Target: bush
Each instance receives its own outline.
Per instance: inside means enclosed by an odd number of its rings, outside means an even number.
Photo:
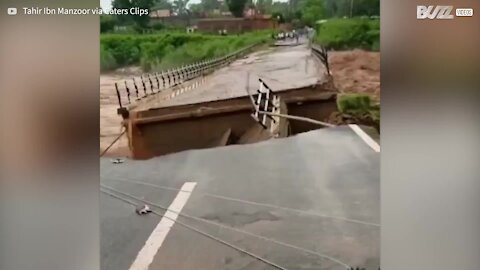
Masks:
[[[156,22],[158,23],[154,23],[151,25],[151,29],[158,31],[165,29],[165,25],[162,23],[160,23]]]
[[[153,69],[161,69],[190,63],[215,57],[219,57],[252,44],[269,40],[269,31],[261,31],[237,35],[224,36],[200,34],[197,33],[191,34],[176,32],[166,32],[155,34],[144,35],[132,34],[102,34],[101,39],[101,57],[107,59],[115,61],[115,65],[119,67],[131,65],[141,65],[145,71],[149,71]]]
[[[380,24],[378,19],[373,20],[362,18],[352,18],[350,19],[332,19],[319,26],[317,30],[317,36],[315,37],[316,41],[330,49],[347,49],[360,48],[370,50],[379,50],[380,30]]]
[[[117,63],[115,59],[111,53],[109,51],[105,50],[104,46],[101,46],[100,49],[100,58],[101,70],[105,70],[105,71],[114,69],[117,67]]]
[[[365,112],[371,109],[372,107],[372,103],[371,98],[369,95],[363,94],[342,94],[344,95],[339,95],[337,98],[337,106],[339,111],[343,113]]]
[[[378,128],[380,121],[380,109],[378,104],[374,104],[370,95],[364,94],[343,94],[337,96],[337,108],[340,113],[352,116],[354,118],[361,120],[366,120],[372,123]]]
[[[104,15],[100,16],[100,32],[102,33],[111,32],[113,31],[116,24],[116,20],[114,16],[108,15]]]

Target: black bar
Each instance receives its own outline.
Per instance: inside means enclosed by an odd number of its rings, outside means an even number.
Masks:
[[[268,129],[268,127],[261,122],[259,118],[257,121],[257,123],[259,123],[264,129]]]
[[[157,84],[157,90],[160,91],[160,85],[157,71],[155,74],[155,76]]]
[[[164,76],[165,75],[162,71],[162,76],[161,74],[163,89],[167,88],[166,87],[166,80]]]
[[[129,105],[131,103],[130,96],[130,91],[125,81],[126,90],[127,94],[127,98]]]
[[[121,100],[121,98],[117,83],[115,83],[115,86],[117,95],[118,101],[120,108],[123,108]]]
[[[142,74],[141,76],[141,80],[143,87],[145,95],[146,96],[148,96],[145,83]]]
[[[148,76],[148,78],[151,89],[152,94],[154,94],[155,93],[153,89],[153,85],[152,81],[150,77],[150,74],[146,75]]]
[[[186,67],[184,66],[182,66],[181,71],[181,76],[183,80],[185,80],[186,74]]]
[[[260,78],[259,79],[260,83],[262,83],[265,87],[266,88],[270,91],[270,94],[273,94],[273,92],[271,88]]]
[[[175,87],[178,83],[179,77],[178,73],[178,69],[176,69],[173,71],[174,85]]]
[[[137,100],[139,97],[139,93],[138,88],[135,81],[135,78],[132,78],[136,92]]]

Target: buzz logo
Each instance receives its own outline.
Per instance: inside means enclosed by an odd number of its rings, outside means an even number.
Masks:
[[[417,19],[452,19],[455,17],[451,13],[453,9],[453,6],[417,6]]]

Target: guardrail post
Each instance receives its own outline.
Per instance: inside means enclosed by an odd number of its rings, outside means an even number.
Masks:
[[[168,78],[168,86],[169,88],[172,84],[171,83],[171,76],[170,69],[167,69],[167,74],[166,74]]]
[[[121,97],[118,87],[117,83],[115,83],[115,87],[117,95],[119,105],[120,109],[124,109],[123,108],[121,100]]]
[[[181,80],[183,83],[186,79],[186,65],[182,65],[181,70]]]
[[[172,73],[173,75],[173,79],[174,85],[175,87],[178,83],[178,69],[175,69],[171,72],[174,72]]]
[[[125,88],[127,93],[127,97],[128,103],[129,105],[131,103],[130,98],[130,91],[127,85],[128,84],[125,84]]]
[[[181,67],[179,67],[179,69],[178,67],[176,71],[177,73],[177,86],[179,83],[180,85],[182,81],[181,78]]]
[[[151,79],[150,74],[147,74],[147,75],[149,82],[152,94],[155,94],[153,87],[153,84]]]
[[[135,77],[132,78],[132,79],[134,86],[136,90],[136,92],[139,92],[138,87],[136,83]],[[145,91],[145,96],[142,97],[145,97],[146,96],[146,92]]]
[[[268,114],[274,112],[278,109],[276,103],[277,98],[272,90],[259,78],[260,85],[258,90],[257,88],[257,95],[255,99],[252,95],[253,100],[254,112],[252,116],[261,126],[268,130],[268,126],[272,127],[272,122],[276,124],[276,119],[272,115]],[[267,119],[268,117],[271,121],[269,125],[267,125]]]
[[[156,72],[155,75],[155,77],[157,85],[157,92],[161,91],[160,90],[160,85],[158,76],[158,72]]]
[[[143,77],[143,75],[140,76],[140,77],[143,87],[145,95],[145,96],[149,96],[148,95],[145,83]]]
[[[162,81],[163,89],[167,88],[166,87],[166,78],[164,77],[165,73],[162,71],[161,77]]]
[[[188,78],[190,79],[194,77],[194,64],[190,64],[188,70]]]

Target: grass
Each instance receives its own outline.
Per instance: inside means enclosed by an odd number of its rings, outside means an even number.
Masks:
[[[188,34],[186,33],[173,31],[156,34],[141,35],[139,34],[101,34],[101,70],[104,71],[126,66],[135,65],[141,65],[143,71],[158,70],[204,60],[209,58],[222,56],[247,46],[261,42],[265,42],[269,40],[269,32],[264,31],[254,32],[238,35],[223,36],[192,33]]]
[[[106,50],[104,46],[102,44],[100,47],[100,55],[101,69],[104,70],[111,70],[117,67],[117,63],[114,57],[110,51]]]
[[[317,27],[317,34],[315,38],[316,42],[325,46],[329,49],[350,49],[359,48],[368,50],[377,51],[380,49],[380,22],[378,19],[358,18],[352,18],[348,19],[331,19]]]
[[[373,100],[372,96],[365,94],[353,94],[347,93],[345,94],[339,94],[337,97],[337,108],[340,113],[349,118],[353,119],[357,122],[369,124],[374,125],[378,131],[380,124],[380,106]]]

